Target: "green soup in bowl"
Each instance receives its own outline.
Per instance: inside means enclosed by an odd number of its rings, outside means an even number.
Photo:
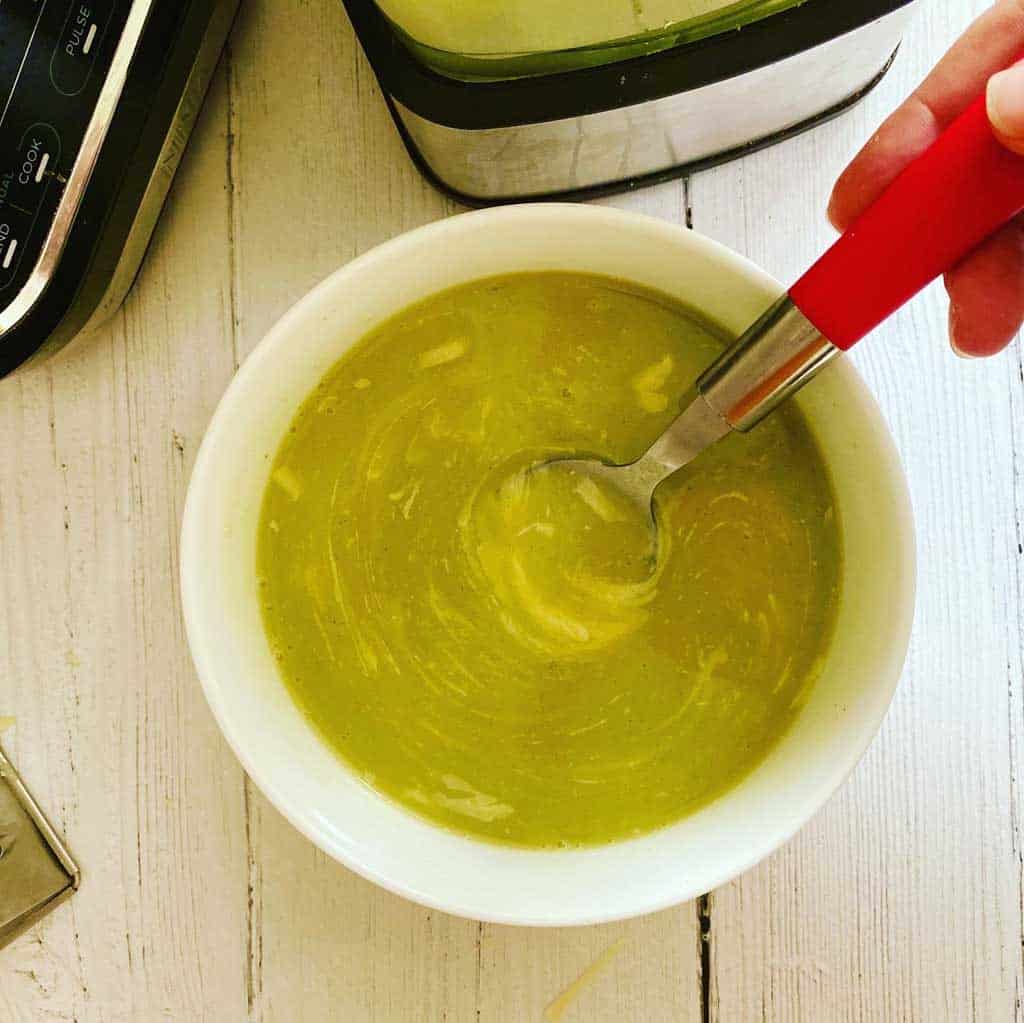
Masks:
[[[786,407],[750,435],[732,435],[660,490],[657,564],[645,515],[595,482],[531,469],[553,453],[596,452],[616,463],[636,459],[678,413],[678,398],[723,346],[724,332],[668,297],[608,278],[562,272],[491,277],[443,292],[398,314],[359,342],[325,377],[304,403],[277,454],[264,500],[257,555],[265,625],[285,682],[321,735],[370,786],[436,823],[484,838],[537,847],[593,844],[631,836],[677,821],[737,782],[762,759],[798,713],[828,651],[839,590],[840,537],[828,472],[802,413]]]
[[[674,398],[727,335],[734,336],[776,299],[780,286],[743,259],[683,228],[609,209],[539,204],[463,215],[421,229],[371,251],[321,284],[279,322],[243,365],[217,410],[193,470],[182,532],[182,597],[190,646],[210,707],[248,773],[276,806],[323,850],[379,884],[422,903],[478,919],[524,924],[583,924],[646,913],[697,896],[745,870],[786,840],[824,803],[857,761],[881,723],[903,665],[913,610],[914,542],[906,485],[884,423],[854,369],[839,360],[758,432],[725,442],[667,486],[661,513],[669,550],[651,562],[636,526],[610,493],[543,481],[530,461],[564,449],[627,458],[668,422]]]

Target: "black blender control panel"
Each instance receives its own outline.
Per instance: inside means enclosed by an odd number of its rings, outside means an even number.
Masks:
[[[0,312],[10,304],[33,272],[54,219],[68,179],[93,114],[128,14],[129,0],[0,0]]]

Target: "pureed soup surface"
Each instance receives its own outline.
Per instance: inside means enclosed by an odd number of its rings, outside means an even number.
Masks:
[[[804,2],[800,0],[564,0],[556,5],[547,0],[377,0],[379,8],[413,40],[432,48],[454,54],[492,56],[563,51],[652,34],[668,33],[696,19],[716,18],[718,30],[732,29]]]
[[[722,333],[667,297],[611,279],[569,272],[493,277],[448,291],[406,310],[364,338],[333,368],[301,408],[275,459],[262,510],[257,553],[265,626],[283,676],[299,706],[344,760],[375,789],[438,824],[487,839],[533,847],[594,844],[634,835],[677,821],[735,784],[757,765],[799,712],[830,643],[839,585],[841,546],[827,470],[799,411],[784,408],[750,434],[721,441],[659,490],[661,539],[656,559],[642,514],[606,485],[555,468],[533,471],[533,464],[555,453],[596,453],[620,463],[637,458],[678,413],[678,398],[724,345]]]

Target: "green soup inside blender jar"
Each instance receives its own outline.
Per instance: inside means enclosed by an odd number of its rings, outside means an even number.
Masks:
[[[552,73],[611,62],[650,53],[740,27],[800,4],[805,0],[563,0],[553,5],[550,0],[375,0],[418,57],[436,70],[462,79],[505,78]]]

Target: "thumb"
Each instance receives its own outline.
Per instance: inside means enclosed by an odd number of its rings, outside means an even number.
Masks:
[[[987,102],[988,116],[997,136],[1003,144],[1015,152],[1024,155],[1024,63],[1020,63],[994,75],[989,81],[987,89]]]

